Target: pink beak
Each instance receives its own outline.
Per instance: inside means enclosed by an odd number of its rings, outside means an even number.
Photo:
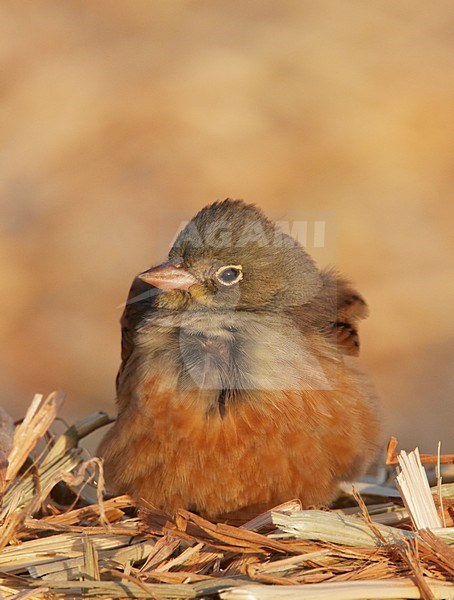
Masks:
[[[178,260],[171,260],[167,262],[152,268],[138,275],[138,278],[147,283],[163,290],[172,290],[176,289],[181,290],[187,290],[198,281],[196,277],[182,267],[182,261]]]

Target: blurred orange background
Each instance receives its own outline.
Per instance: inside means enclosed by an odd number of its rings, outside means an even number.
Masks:
[[[256,203],[272,216],[305,211],[329,211],[336,224],[336,252],[332,258],[370,303],[371,315],[362,328],[362,362],[375,384],[387,414],[387,432],[398,436],[401,446],[434,452],[439,439],[444,452],[454,452],[452,435],[454,388],[454,316],[452,162],[454,140],[449,134],[454,92],[452,65],[453,2],[359,0],[201,1],[167,0],[18,1],[0,5],[1,155],[0,240],[0,381],[1,403],[15,418],[22,416],[34,392],[63,388],[68,395],[62,415],[70,421],[101,408],[114,414],[114,380],[119,361],[120,335],[118,320],[132,277],[163,258],[179,223],[207,203],[230,196]]]

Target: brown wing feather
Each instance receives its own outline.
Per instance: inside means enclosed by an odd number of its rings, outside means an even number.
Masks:
[[[358,322],[368,316],[368,308],[364,299],[347,280],[342,277],[333,269],[321,271],[322,285],[316,297],[304,308],[310,324],[323,330],[336,342],[342,353],[355,356],[359,354],[360,344],[358,330]]]
[[[135,333],[140,324],[143,320],[153,309],[153,305],[151,301],[158,289],[137,278],[135,278],[131,286],[123,313],[120,321],[121,327],[121,364],[116,379],[117,391],[118,389],[118,383],[122,372],[133,350]]]

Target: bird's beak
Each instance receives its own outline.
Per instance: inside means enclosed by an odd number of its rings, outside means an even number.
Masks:
[[[167,262],[152,268],[138,275],[138,278],[147,283],[163,290],[187,290],[198,281],[196,277],[182,267],[182,260],[171,260]]]

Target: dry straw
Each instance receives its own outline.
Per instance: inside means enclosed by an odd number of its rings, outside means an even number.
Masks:
[[[151,508],[137,510],[129,496],[106,498],[103,492],[102,466],[97,459],[84,460],[79,444],[80,439],[109,422],[108,415],[97,413],[72,426],[61,437],[52,436],[51,427],[62,401],[62,393],[53,393],[48,398],[36,395],[23,421],[16,428],[5,411],[0,411],[0,492],[2,499],[0,518],[0,593],[2,597],[15,599],[36,598],[200,598],[219,597],[225,600],[258,599],[317,599],[344,600],[390,598],[454,599],[454,485],[441,483],[430,489],[422,462],[433,464],[449,463],[450,456],[420,457],[418,452],[395,454],[395,442],[390,447],[387,461],[401,465],[397,485],[402,499],[393,486],[360,486],[361,496],[354,490],[350,505],[336,510],[302,510],[298,501],[290,501],[244,523],[234,521],[214,523],[182,509],[172,516]]]

